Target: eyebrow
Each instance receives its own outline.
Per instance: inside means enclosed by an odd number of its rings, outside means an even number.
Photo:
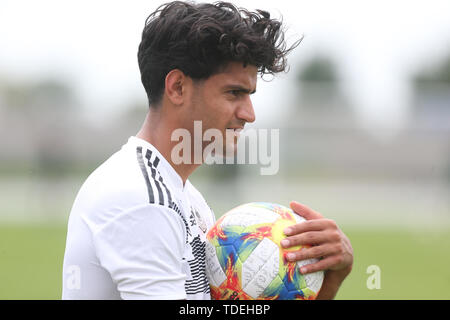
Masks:
[[[239,85],[229,85],[224,88],[227,90],[233,90],[240,91],[244,93],[250,94],[254,94],[256,91],[256,89],[253,90],[253,91],[243,86]]]

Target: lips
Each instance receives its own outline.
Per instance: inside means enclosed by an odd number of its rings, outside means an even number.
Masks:
[[[227,130],[233,130],[233,132],[234,136],[238,138],[239,137],[241,132],[243,129],[243,127],[238,127],[236,128],[227,128]]]
[[[227,130],[232,130],[236,132],[241,132],[243,129],[243,127],[238,127],[234,128],[227,128]]]
[[[239,139],[239,138],[241,134],[241,131],[245,128],[239,127],[237,128],[227,128],[227,131],[232,131],[233,133],[233,135],[235,139]]]

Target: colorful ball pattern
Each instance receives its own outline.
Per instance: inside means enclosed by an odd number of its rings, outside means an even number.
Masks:
[[[281,247],[280,241],[286,237],[283,230],[288,226],[305,221],[302,217],[296,214],[289,208],[276,204],[261,202],[255,202],[239,206],[224,214],[207,233],[206,252],[206,269],[211,291],[211,298],[218,300],[256,300],[312,300],[316,298],[320,290],[324,275],[322,271],[304,275],[300,274],[300,267],[318,261],[315,259],[310,259],[297,262],[288,262],[285,258],[286,253],[310,246],[297,246],[285,249]]]

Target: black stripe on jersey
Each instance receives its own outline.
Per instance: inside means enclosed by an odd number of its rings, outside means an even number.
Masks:
[[[151,175],[158,190],[159,194],[159,200],[161,205],[163,205],[164,201],[163,193],[162,192],[162,188],[164,188],[168,201],[168,206],[171,207],[172,203],[172,199],[171,194],[164,181],[157,167],[160,162],[159,158],[155,156],[155,160],[151,161],[152,154],[152,150],[147,150],[146,154],[146,158],[148,161],[148,167],[149,165],[151,171]],[[159,176],[159,178],[156,177],[157,173]]]
[[[157,157],[155,157],[155,159],[153,163],[153,165],[156,169],[157,168],[160,161],[161,160]]]
[[[155,159],[152,163],[151,158],[152,154],[151,150],[147,149],[146,156],[148,166],[150,167],[152,180],[158,190],[159,198],[159,204],[164,206],[164,202],[163,191],[160,185],[162,185],[166,193],[168,201],[168,207],[176,212],[182,220],[185,226],[186,232],[186,238],[185,240],[188,244],[188,238],[191,234],[191,232],[187,222],[183,214],[176,204],[172,199],[171,194],[168,188],[164,182],[162,177],[156,167],[160,162],[159,158],[155,156]],[[153,204],[155,201],[154,191],[150,182],[150,179],[143,159],[142,148],[140,145],[137,149],[137,159],[146,182],[149,196],[149,202]],[[156,179],[156,174],[158,173],[159,177],[160,178]],[[155,165],[155,167],[152,166]]]
[[[148,173],[145,166],[144,159],[143,161],[142,147],[137,147],[136,151],[137,153],[137,160],[139,164],[141,170],[145,180],[147,187],[148,194],[150,203],[154,203],[155,201],[153,193],[153,190],[151,186],[149,178]]]
[[[190,244],[192,249],[192,253],[194,257],[194,259],[188,261],[192,278],[191,280],[187,280],[185,284],[185,289],[186,293],[191,294],[203,292],[208,293],[209,291],[209,286],[206,275],[205,252],[205,242],[200,241],[200,236],[196,236]]]
[[[188,243],[188,236],[191,236],[191,232],[188,224],[183,214],[174,201],[172,204],[170,208],[174,210],[180,216],[184,223],[186,230],[186,243]]]
[[[159,202],[160,205],[164,206],[164,198],[163,194],[162,189],[159,182],[156,179],[156,170],[151,161],[152,151],[148,149],[145,156],[148,161],[147,163],[151,171],[151,175],[152,177],[158,192],[158,196]]]
[[[207,287],[203,286],[195,288],[191,288],[189,289],[185,288],[185,292],[188,294],[192,294],[203,293],[207,294],[210,293],[210,289],[209,285],[205,286]]]
[[[210,291],[210,287],[208,283],[204,283],[194,286],[190,286],[186,285],[185,288],[185,292],[188,294],[205,293],[209,293]]]
[[[155,158],[152,162],[151,158],[153,153],[150,149],[147,149],[146,154],[146,156],[145,156],[148,161],[148,165],[151,167],[157,168],[158,165],[160,161],[158,157],[156,155]]]
[[[167,194],[169,203],[169,207],[173,206],[172,205],[172,199],[171,194],[169,190],[164,182],[162,177],[160,175],[158,180],[162,185],[165,189]]]

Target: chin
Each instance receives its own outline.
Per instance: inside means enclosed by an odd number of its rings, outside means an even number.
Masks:
[[[225,144],[224,142],[223,148],[220,150],[216,150],[217,152],[216,156],[220,156],[227,159],[230,158],[234,158],[237,153],[238,148],[237,145],[237,141],[233,142],[235,143],[231,143]]]

